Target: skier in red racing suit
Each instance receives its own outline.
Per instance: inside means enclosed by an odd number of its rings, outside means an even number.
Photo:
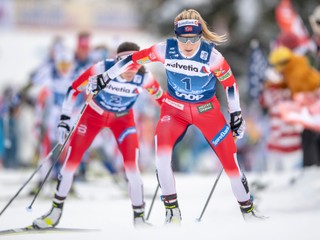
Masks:
[[[215,47],[215,43],[220,43],[226,40],[225,36],[220,36],[208,30],[205,22],[197,11],[192,9],[181,12],[175,19],[174,27],[176,38],[169,38],[164,42],[156,44],[149,48],[134,53],[116,64],[105,72],[90,79],[89,90],[97,92],[105,87],[105,82],[115,78],[133,64],[144,64],[152,62],[161,62],[166,69],[168,93],[161,107],[161,116],[157,125],[155,138],[156,146],[156,165],[158,178],[162,193],[162,197],[166,210],[166,223],[180,223],[181,216],[178,204],[174,175],[171,166],[173,146],[182,138],[188,127],[192,124],[199,128],[220,160],[230,180],[233,192],[240,205],[241,211],[245,219],[263,218],[254,209],[246,178],[239,166],[237,159],[237,151],[234,138],[242,138],[245,130],[245,122],[242,118],[237,84],[229,65],[225,59]],[[220,109],[220,105],[216,97],[216,82],[221,83],[226,92],[230,117],[230,126],[226,121]]]
[[[66,150],[65,163],[61,170],[58,183],[51,210],[43,216],[34,220],[33,226],[37,228],[47,228],[56,226],[59,222],[62,212],[63,205],[72,184],[74,174],[81,160],[83,155],[102,128],[109,127],[113,133],[124,159],[124,167],[128,183],[129,196],[131,200],[134,214],[134,225],[141,225],[146,224],[144,220],[144,204],[143,187],[137,161],[139,157],[139,147],[136,126],[134,120],[134,113],[132,108],[142,90],[145,89],[161,104],[164,93],[159,84],[154,78],[150,72],[146,72],[145,68],[140,65],[130,65],[132,66],[116,78],[102,91],[91,101],[81,116],[69,140]],[[70,128],[69,124],[73,103],[75,96],[85,89],[85,85],[88,83],[87,79],[92,75],[104,72],[111,67],[118,61],[139,50],[139,48],[135,43],[125,42],[118,47],[117,54],[117,60],[109,59],[99,62],[88,69],[74,81],[68,91],[62,107],[61,121],[58,127],[60,140],[61,144],[65,141],[65,137]],[[109,144],[106,139],[105,144]]]

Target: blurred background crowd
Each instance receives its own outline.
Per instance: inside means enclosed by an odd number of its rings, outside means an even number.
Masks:
[[[173,36],[173,19],[181,10],[192,8],[197,9],[215,32],[228,35],[228,43],[216,47],[228,61],[239,84],[242,109],[247,125],[246,137],[238,141],[239,161],[245,171],[265,172],[270,171],[278,172],[320,165],[320,6],[318,0],[197,0],[119,0],[115,1],[87,0],[1,0],[0,5],[0,159],[1,169],[16,169],[35,166],[39,158],[39,146],[43,140],[42,133],[46,127],[43,123],[43,113],[51,109],[45,109],[45,83],[50,68],[61,74],[72,70],[76,76],[95,62],[115,56],[115,50],[122,41],[134,41],[142,47],[147,47],[169,36]],[[176,172],[211,172],[217,169],[217,162],[214,154],[198,130],[190,126],[184,138],[175,148],[173,159],[173,167]],[[135,107],[140,140],[141,152],[140,166],[142,171],[154,171],[154,130],[159,114],[159,108],[147,94],[142,94]],[[101,144],[93,144],[80,171],[84,174],[91,161],[98,159],[112,172],[121,157],[110,134],[107,130],[100,138]],[[152,71],[165,90],[166,88],[166,77],[163,70],[155,64],[146,67]],[[224,93],[221,86],[217,84],[217,94],[228,120]],[[59,51],[66,46],[73,51],[73,58],[59,57]]]

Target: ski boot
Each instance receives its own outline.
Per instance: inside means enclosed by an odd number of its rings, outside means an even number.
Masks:
[[[134,217],[133,222],[135,227],[143,227],[150,226],[150,224],[145,221],[144,216],[144,205],[140,206],[133,206],[133,215]]]
[[[239,202],[240,206],[240,209],[243,217],[245,221],[248,221],[263,220],[268,218],[259,213],[255,210],[254,205],[251,198],[247,201],[243,202]]]
[[[63,203],[59,204],[53,202],[53,205],[50,211],[46,214],[34,220],[32,225],[33,225],[34,228],[42,229],[51,228],[55,227],[59,222],[62,215]]]
[[[180,225],[181,223],[182,218],[181,217],[181,213],[178,204],[177,198],[177,194],[173,194],[171,195],[161,196],[162,201],[163,201],[165,206],[166,212],[165,224]]]

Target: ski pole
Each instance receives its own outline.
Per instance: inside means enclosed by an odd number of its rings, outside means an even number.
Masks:
[[[152,200],[148,213],[146,219],[147,221],[149,219],[151,212],[152,209],[155,201],[155,199],[157,195],[159,188],[160,185],[158,183]]]
[[[70,132],[64,142],[61,146],[57,155],[46,175],[33,199],[29,206],[28,208],[27,206],[27,210],[32,210],[32,207],[39,194],[42,189],[44,184],[47,180],[55,165],[59,160],[59,158],[64,149],[73,133],[79,122],[83,114],[90,102],[93,97],[93,95],[94,94],[90,93],[87,99],[85,104],[79,114],[78,117],[76,124],[74,124]]]
[[[195,219],[199,222],[200,222],[205,211],[210,200],[215,189],[218,182],[223,171],[223,167],[221,167],[221,168],[216,179],[214,184],[210,192],[206,202],[199,218]],[[234,135],[233,138],[236,144],[237,139],[236,135],[235,137]]]
[[[0,213],[0,217],[4,212],[14,200],[20,193],[31,180],[34,176],[41,168],[43,166],[43,162],[47,161],[53,154],[53,153],[57,148],[59,145],[60,144],[56,144],[55,146],[49,153],[41,162],[42,162],[37,168],[31,175],[28,179],[21,187],[15,195],[13,196],[2,210]]]
[[[221,167],[221,168],[216,179],[212,188],[206,202],[199,218],[197,218],[197,222],[198,221],[200,222],[205,211],[210,200],[215,189],[221,175],[223,171],[223,167]]]

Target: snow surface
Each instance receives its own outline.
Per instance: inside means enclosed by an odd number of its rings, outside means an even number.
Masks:
[[[180,227],[169,227],[163,225],[164,217],[164,208],[159,198],[160,192],[154,204],[149,220],[155,227],[137,229],[133,227],[131,205],[125,190],[114,184],[110,177],[107,173],[90,173],[86,182],[75,182],[77,197],[71,196],[67,199],[59,227],[100,229],[96,232],[76,233],[53,233],[7,236],[3,239],[66,239],[70,240],[107,239],[117,240],[122,239],[162,239],[247,239],[261,239],[320,240],[320,233],[318,228],[320,221],[320,168],[311,168],[302,172],[270,173],[259,175],[251,173],[246,174],[251,185],[258,180],[267,186],[264,190],[256,191],[256,187],[252,187],[257,207],[260,212],[268,216],[269,220],[253,222],[245,222],[242,218],[236,201],[232,193],[228,178],[223,173],[200,223],[196,220],[200,215],[212,186],[218,173],[206,174],[176,174],[176,182],[183,221]],[[21,227],[28,225],[36,218],[47,212],[51,205],[51,196],[54,191],[55,184],[48,183],[46,187],[34,204],[32,212],[27,212],[25,208],[30,205],[32,198],[27,196],[27,190],[34,184],[33,180],[19,196],[0,217],[0,230]],[[9,200],[19,189],[31,174],[32,170],[2,170],[0,172],[0,209],[4,207]],[[144,173],[143,178],[145,190],[146,211],[147,215],[157,183],[155,175],[151,173]]]

